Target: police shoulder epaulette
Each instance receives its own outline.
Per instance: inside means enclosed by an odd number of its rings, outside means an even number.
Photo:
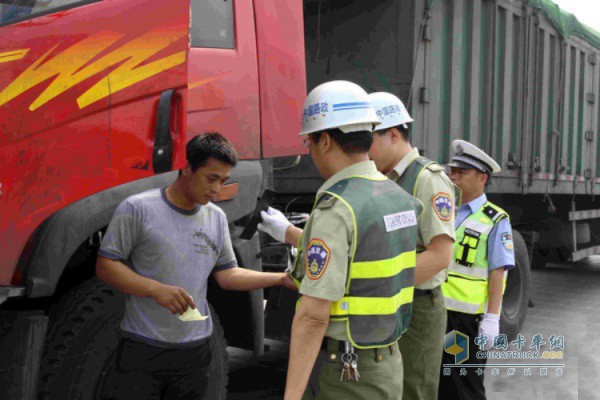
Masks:
[[[488,205],[483,208],[483,213],[493,221],[496,222],[501,219],[501,218],[506,216],[507,215],[503,213],[494,208],[494,207]]]
[[[321,196],[318,200],[316,207],[320,209],[329,208],[333,206],[337,200],[335,196],[334,196],[330,194],[326,193],[322,195]]]
[[[435,162],[428,164],[426,168],[431,171],[434,172],[440,172],[445,170],[445,168],[439,164]]]

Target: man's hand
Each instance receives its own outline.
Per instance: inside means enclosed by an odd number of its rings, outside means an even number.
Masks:
[[[187,294],[184,289],[180,287],[160,284],[153,288],[150,294],[160,306],[166,308],[174,314],[183,314],[187,309],[189,305],[192,308],[197,308],[190,295]]]
[[[499,324],[500,314],[491,314],[485,313],[483,318],[479,325],[479,336],[484,335],[488,336],[488,340],[484,349],[487,350],[492,347],[495,337],[499,335]]]
[[[283,273],[282,276],[280,286],[284,287],[286,288],[297,292],[298,290],[290,275],[287,273]]]
[[[262,231],[268,234],[276,240],[285,244],[286,240],[286,230],[292,225],[283,214],[279,211],[273,208],[269,207],[267,211],[261,211],[261,215],[263,222],[258,224],[257,228]]]

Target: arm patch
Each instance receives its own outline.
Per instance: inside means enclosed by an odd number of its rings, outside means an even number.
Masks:
[[[514,247],[511,233],[505,232],[500,235],[501,242],[504,248],[509,251],[513,251]]]
[[[449,194],[442,192],[438,192],[432,199],[432,206],[435,213],[440,220],[445,221],[450,221],[452,216],[453,210],[453,202],[451,197]]]
[[[310,280],[317,280],[322,276],[326,269],[331,257],[331,252],[329,248],[323,240],[314,238],[310,242],[307,249],[306,260],[306,274]]]

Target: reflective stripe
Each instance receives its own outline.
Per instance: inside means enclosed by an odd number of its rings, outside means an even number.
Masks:
[[[412,302],[414,291],[414,287],[410,287],[403,289],[395,296],[391,298],[376,298],[354,297],[349,297],[348,299],[349,305],[352,310],[352,315],[381,315],[394,314],[403,304],[407,304]]]
[[[366,279],[351,278],[351,285],[347,292],[350,295],[356,297],[372,297],[389,298],[394,296],[399,293],[402,289],[413,285],[414,280],[415,268],[411,267],[403,270],[393,277]]]
[[[453,261],[448,268],[448,272],[455,272],[459,274],[471,277],[488,280],[489,272],[487,267],[477,267],[475,266],[471,267],[467,267],[459,264]]]
[[[331,312],[331,316],[335,317],[348,315],[348,309],[352,308],[352,315],[383,315],[394,314],[402,305],[411,303],[413,299],[414,287],[407,287],[395,296],[390,298],[356,297],[344,296],[340,301],[332,303]]]
[[[349,297],[345,296],[339,301],[335,302],[332,303],[331,308],[330,315],[332,318],[335,317],[337,321],[339,317],[343,317],[344,320],[347,319],[348,313],[348,298]]]
[[[350,278],[355,279],[362,279],[385,278],[395,276],[403,270],[409,268],[413,268],[416,264],[416,252],[405,252],[391,259],[375,261],[356,262],[351,265],[350,274]]]
[[[485,307],[481,304],[475,304],[463,302],[453,298],[449,297],[445,297],[446,308],[450,310],[462,312],[470,314],[474,314],[483,313],[487,308],[487,301]]]
[[[466,218],[462,225],[466,228],[468,228],[476,231],[482,234],[486,235],[490,233],[493,227],[493,225],[487,224],[468,218]]]
[[[475,304],[482,305],[488,300],[488,280],[473,280],[466,278],[461,279],[460,275],[454,275],[450,273],[448,282],[443,284],[442,285],[442,291],[445,297],[449,297],[468,304]]]

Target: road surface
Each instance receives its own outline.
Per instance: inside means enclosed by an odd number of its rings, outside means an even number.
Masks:
[[[523,367],[514,367],[514,375],[509,376],[509,367],[497,368],[498,375],[494,377],[492,368],[487,368],[485,380],[488,400],[600,400],[600,394],[595,388],[600,373],[600,275],[600,256],[572,265],[551,264],[543,270],[532,270],[531,297],[534,307],[529,309],[522,333],[526,341],[522,351],[535,351],[531,347],[535,335],[541,334],[545,343],[540,350],[550,350],[549,337],[564,337],[564,360],[539,360],[517,361],[533,364],[564,364],[564,368],[552,367],[546,368],[547,376],[541,376],[540,367],[533,367],[528,371]],[[263,357],[255,359],[250,352],[230,348],[230,378],[228,400],[281,399],[285,382],[287,363],[287,344],[274,341],[266,341],[271,350]],[[514,361],[500,360],[493,363],[504,364]],[[510,345],[510,350],[516,350],[516,345]],[[554,351],[561,350],[555,346]]]

